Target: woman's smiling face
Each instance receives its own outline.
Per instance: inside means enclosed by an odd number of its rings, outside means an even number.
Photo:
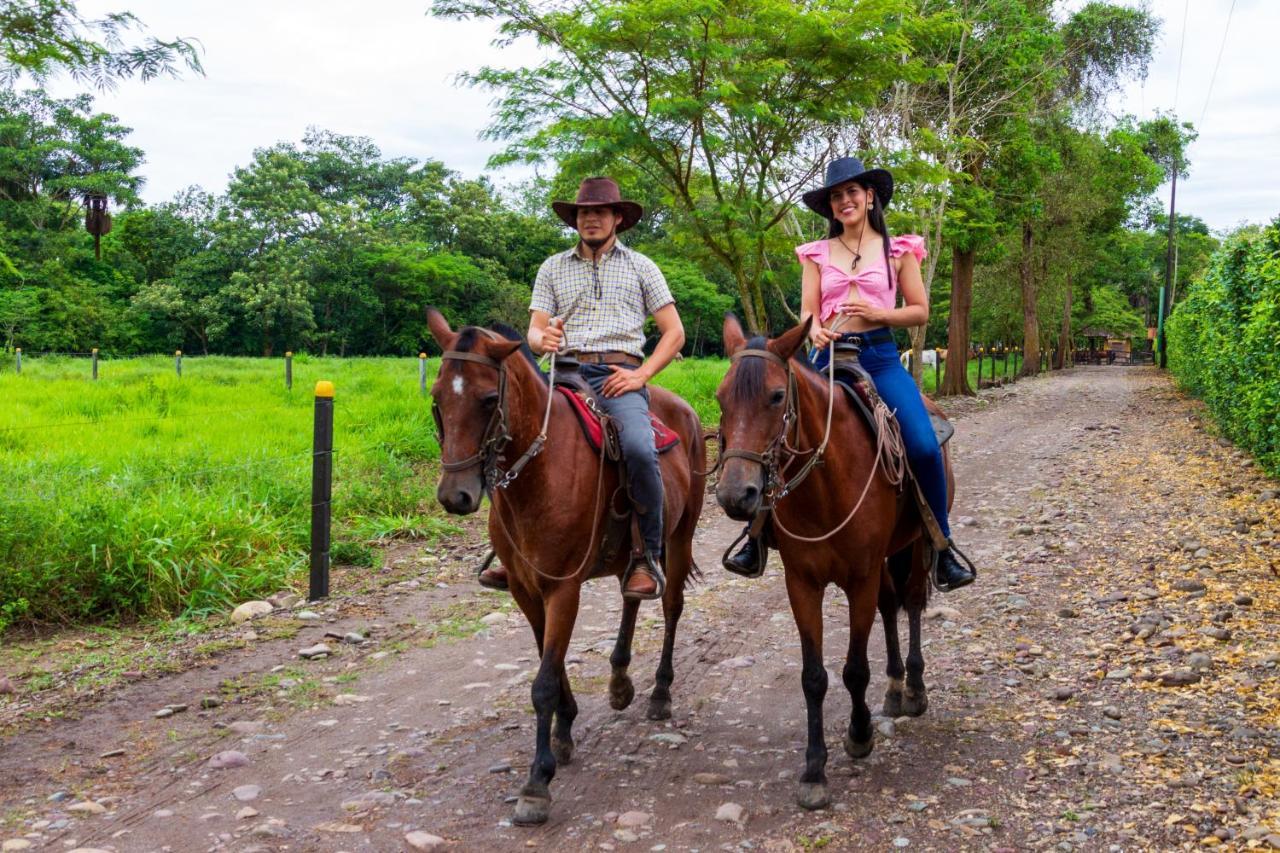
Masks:
[[[874,194],[869,190],[854,182],[847,182],[837,186],[831,190],[829,198],[834,218],[847,227],[860,224],[866,214],[869,204],[874,198]]]

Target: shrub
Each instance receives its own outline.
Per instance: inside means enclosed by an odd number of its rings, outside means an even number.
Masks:
[[[1167,332],[1171,368],[1181,387],[1204,400],[1225,435],[1254,454],[1269,473],[1280,476],[1280,216],[1262,231],[1242,232],[1229,239],[1213,257],[1205,275],[1195,283],[1169,319]]]

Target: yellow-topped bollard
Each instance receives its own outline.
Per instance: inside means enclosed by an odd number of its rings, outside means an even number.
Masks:
[[[180,378],[182,374],[182,350],[176,350],[174,355],[175,361],[175,369],[176,375]]]
[[[329,593],[331,502],[331,490],[333,462],[334,383],[327,380],[319,380],[315,387],[311,516],[309,601],[327,597]]]
[[[93,381],[98,379],[98,359],[99,351],[96,347],[91,349],[91,372]]]
[[[419,362],[419,378],[420,394],[426,395],[426,359],[427,357],[425,352],[420,352],[418,356]]]

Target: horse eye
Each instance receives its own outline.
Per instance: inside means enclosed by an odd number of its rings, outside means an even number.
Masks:
[[[771,393],[770,400],[770,405],[775,407],[780,405],[785,401],[785,390],[778,389]]]
[[[484,395],[480,400],[481,408],[487,411],[491,411],[496,407],[498,400],[498,396],[497,392],[492,392]]]

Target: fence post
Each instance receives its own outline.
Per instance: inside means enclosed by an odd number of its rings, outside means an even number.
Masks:
[[[310,548],[310,567],[309,600],[314,601],[328,596],[329,590],[331,498],[333,447],[333,422],[334,386],[331,381],[317,381],[315,393]]]
[[[21,374],[22,366],[22,352],[21,348],[16,348],[16,372],[19,376]]]
[[[285,356],[285,378],[286,390],[291,391],[292,387],[292,359],[293,355],[292,351],[286,351]]]
[[[182,371],[182,350],[175,350],[175,369],[177,377],[181,379]]]
[[[419,362],[419,378],[420,394],[426,395],[426,352],[420,352],[418,356]]]
[[[98,378],[98,355],[99,351],[98,348],[92,348],[91,352],[92,366],[92,379],[96,381]]]

